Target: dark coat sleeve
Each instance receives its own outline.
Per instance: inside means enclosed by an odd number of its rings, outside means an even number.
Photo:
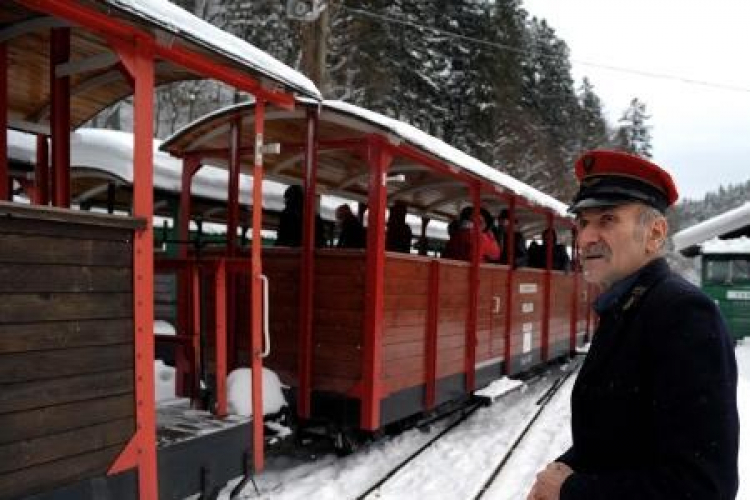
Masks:
[[[739,428],[736,397],[737,372],[734,354],[725,325],[714,304],[702,294],[681,290],[672,299],[663,301],[664,310],[649,316],[654,318],[644,346],[650,353],[650,375],[654,381],[652,415],[654,429],[656,457],[649,457],[649,467],[634,463],[632,470],[606,474],[575,473],[566,480],[561,490],[561,500],[625,500],[676,499],[727,500],[735,498],[738,485],[737,457]],[[574,451],[570,450],[560,460],[575,467]]]

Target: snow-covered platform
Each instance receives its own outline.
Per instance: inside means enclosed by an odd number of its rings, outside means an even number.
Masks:
[[[210,498],[232,479],[249,473],[252,469],[252,437],[251,418],[231,415],[223,419],[216,418],[208,412],[192,409],[187,399],[177,399],[160,402],[157,411],[157,456],[159,475],[159,499],[181,499],[200,491],[206,498]]]

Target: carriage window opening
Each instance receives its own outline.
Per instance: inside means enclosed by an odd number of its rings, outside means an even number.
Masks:
[[[733,282],[750,282],[750,259],[742,257],[744,258],[737,258],[732,260],[731,273],[731,277]]]
[[[723,284],[729,281],[730,277],[730,262],[725,260],[712,260],[707,262],[707,266],[705,279],[707,284]]]

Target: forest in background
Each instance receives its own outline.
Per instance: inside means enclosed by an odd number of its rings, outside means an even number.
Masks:
[[[607,103],[612,107],[623,106],[618,123],[607,123],[600,99],[587,78],[577,85],[572,76],[568,47],[547,22],[528,15],[520,0],[328,0],[326,12],[313,23],[290,17],[286,0],[171,0],[187,10],[258,47],[313,78],[326,99],[341,99],[411,124],[566,203],[576,191],[571,164],[582,151],[598,147],[619,149],[650,157],[652,141],[646,104],[634,96],[630,103]],[[162,139],[206,112],[248,99],[212,81],[174,83],[158,90],[155,133]],[[683,200],[669,217],[675,229],[683,228],[750,200],[750,182],[724,187],[700,200]],[[129,129],[130,107],[126,101],[107,110],[94,120],[93,125],[117,129]]]

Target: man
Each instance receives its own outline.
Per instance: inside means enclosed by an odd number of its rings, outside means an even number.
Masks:
[[[366,244],[366,233],[364,227],[354,214],[348,204],[342,204],[335,210],[335,217],[340,229],[337,245],[338,248],[365,248]]]
[[[737,461],[739,425],[736,398],[736,361],[726,326],[713,302],[698,289],[671,272],[661,254],[668,230],[664,211],[678,199],[677,191],[669,174],[649,161],[622,152],[592,151],[579,159],[574,167],[581,186],[569,210],[577,215],[578,239],[585,279],[599,286],[602,292],[593,306],[601,319],[571,395],[573,446],[537,476],[528,500],[629,500],[670,499],[721,500],[735,498],[738,485]]]

